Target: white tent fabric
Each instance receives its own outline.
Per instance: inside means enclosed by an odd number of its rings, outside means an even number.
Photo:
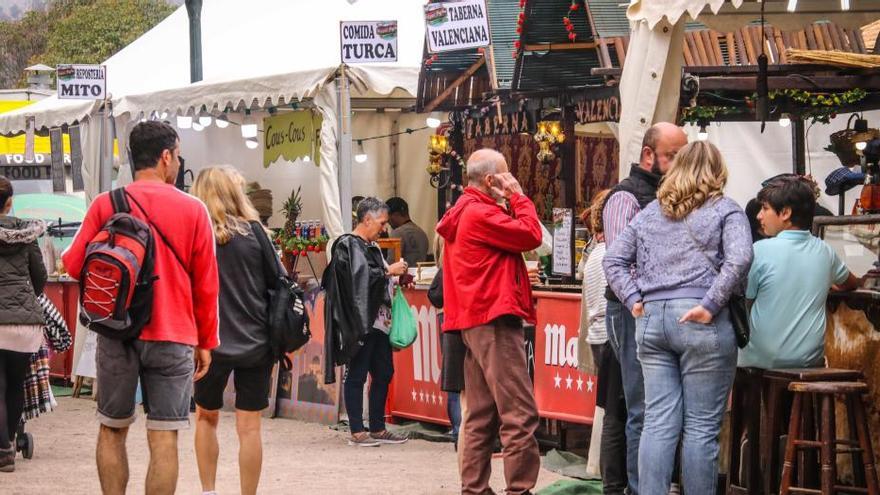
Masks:
[[[677,23],[685,14],[721,32],[728,32],[760,18],[762,2],[754,0],[631,0],[626,14],[631,21],[645,20],[652,30],[664,18],[671,24]],[[801,29],[805,26],[817,20],[827,20],[851,29],[860,27],[876,20],[880,4],[879,0],[852,0],[850,10],[840,11],[840,3],[835,0],[800,0],[796,2],[794,13],[787,11],[789,1],[775,1],[764,2],[765,18],[768,23],[783,30]]]
[[[682,48],[684,24],[687,19],[686,14],[703,22],[711,22],[712,15],[706,15],[706,7],[712,13],[719,12],[725,4],[724,0],[631,0],[626,13],[631,22],[631,39],[626,62],[620,83],[621,99],[625,103],[622,108],[620,124],[620,164],[627,164],[638,160],[640,144],[645,132],[653,123],[672,119],[675,114],[671,107],[678,104],[680,91],[680,76],[683,63]],[[797,25],[803,26],[815,21],[830,18],[827,12],[839,6],[838,2],[802,0],[798,2],[800,14],[789,13],[781,14],[778,19],[787,18],[786,23],[796,19]],[[866,14],[860,10],[854,13],[835,15],[835,19],[844,24],[859,21]],[[877,0],[863,0],[853,3],[853,8],[862,8],[867,11],[873,10],[876,19],[877,8],[880,4]],[[651,76],[657,71],[658,61],[666,61],[664,72],[656,77]],[[729,8],[743,7],[744,0],[731,0]],[[751,22],[751,17],[731,16],[732,21]],[[773,2],[775,8],[784,2]],[[815,5],[825,5],[821,10]],[[738,27],[729,24],[727,28]]]

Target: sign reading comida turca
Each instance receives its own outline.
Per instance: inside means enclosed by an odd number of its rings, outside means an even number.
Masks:
[[[360,22],[340,22],[341,57],[342,62],[347,64],[362,63],[397,62],[397,44],[398,36],[397,21],[364,21]]]
[[[98,65],[58,65],[56,71],[58,99],[79,99],[98,100],[106,98],[106,67]]]
[[[434,53],[484,47],[490,45],[491,41],[487,9],[484,0],[466,0],[457,2],[437,3],[430,3],[425,6],[426,32],[429,52]]]

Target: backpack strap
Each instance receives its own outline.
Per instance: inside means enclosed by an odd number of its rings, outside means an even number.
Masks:
[[[272,248],[271,243],[261,224],[255,221],[251,221],[250,224],[253,232],[260,245],[264,262],[264,266],[267,271],[266,274],[271,277],[267,281],[273,288],[277,287],[279,278],[283,275],[278,263],[274,248]]]
[[[171,244],[161,231],[154,223],[150,221],[149,216],[145,210],[135,198],[123,188],[120,188],[114,191],[122,191],[124,195],[122,199],[125,203],[126,207],[130,209],[126,197],[131,199],[143,214],[146,221],[156,232],[163,242],[172,253],[182,268],[188,272],[186,265],[182,260],[182,259],[176,252]]]
[[[110,191],[110,198],[114,213],[130,213],[131,209],[126,197],[127,194],[123,186]]]

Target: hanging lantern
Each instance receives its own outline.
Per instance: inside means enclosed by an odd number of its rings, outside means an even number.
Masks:
[[[538,124],[538,131],[534,136],[535,141],[539,144],[539,151],[536,158],[543,164],[548,164],[557,158],[554,150],[555,146],[564,142],[565,136],[558,121],[543,121]]]

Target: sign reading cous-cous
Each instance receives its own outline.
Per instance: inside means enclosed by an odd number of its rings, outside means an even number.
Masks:
[[[397,61],[397,47],[398,34],[397,21],[363,21],[359,22],[340,22],[341,58],[342,62],[347,64],[366,63],[393,62]]]
[[[430,3],[425,6],[426,32],[429,52],[433,53],[460,50],[487,46],[491,43],[488,14],[484,0],[465,0],[456,2],[438,3]]]

